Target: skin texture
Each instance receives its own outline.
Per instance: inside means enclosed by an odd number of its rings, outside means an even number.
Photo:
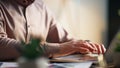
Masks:
[[[63,43],[60,44],[60,51],[57,53],[53,55],[53,57],[57,57],[71,54],[76,53],[86,54],[91,53],[97,54],[101,54],[105,53],[106,49],[105,49],[104,45],[97,44],[95,43],[89,42],[82,40],[71,40],[71,41]]]

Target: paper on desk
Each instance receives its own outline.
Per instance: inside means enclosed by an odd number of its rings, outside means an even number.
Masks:
[[[91,61],[87,61],[89,62],[76,63],[52,63],[50,67],[51,68],[90,68],[90,66],[91,66],[93,62]]]
[[[47,68],[90,68],[90,67],[92,63],[92,61],[87,61],[89,62],[77,63],[51,63],[49,67]],[[15,62],[0,62],[1,63],[3,64],[0,66],[0,68],[18,68],[18,64]]]
[[[19,65],[15,62],[0,62],[2,63],[0,67],[1,68],[17,68],[18,66]]]
[[[75,55],[70,55],[56,58],[51,59],[50,61],[53,62],[80,62],[93,61],[97,61],[97,56],[95,55],[84,55],[79,54]]]

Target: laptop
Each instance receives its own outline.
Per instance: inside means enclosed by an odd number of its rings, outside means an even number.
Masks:
[[[119,59],[114,57],[118,55],[115,54],[115,50],[117,46],[120,42],[120,31],[119,29],[117,33],[111,42],[105,54],[104,53],[104,58],[106,62],[107,66],[111,66],[114,65],[114,59],[118,59],[117,60]],[[120,57],[119,58],[120,60]],[[120,62],[119,63],[120,65]]]

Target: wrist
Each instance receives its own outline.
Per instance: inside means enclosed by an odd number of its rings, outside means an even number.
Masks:
[[[50,58],[51,58],[55,55],[53,54],[57,54],[58,53],[60,49],[59,50],[60,46],[59,48],[60,45],[57,43],[46,43],[48,42],[44,43],[44,47],[43,45],[45,52],[44,50],[45,56],[46,56]]]

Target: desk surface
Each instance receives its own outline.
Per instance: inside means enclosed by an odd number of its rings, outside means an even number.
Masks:
[[[83,58],[81,58],[80,56],[76,55],[75,56],[66,56],[66,57],[55,58],[56,61],[57,61],[57,62],[53,62],[48,64],[50,66],[48,68],[90,68],[92,64],[96,61],[92,59],[91,61],[90,57],[89,58],[87,57],[87,58],[85,58],[85,56],[81,56],[84,57],[84,59],[87,59],[87,60],[85,60],[81,62],[81,59],[83,60]],[[17,62],[0,62],[0,66],[1,68],[17,68],[19,65]],[[80,61],[80,62],[76,62],[76,60]],[[68,59],[70,60],[68,63]],[[61,63],[61,61],[65,61]],[[67,62],[65,62],[67,60]],[[73,62],[73,60],[75,61]],[[58,63],[58,61],[60,62]],[[64,60],[63,60],[64,59]],[[89,60],[88,59],[89,59]],[[71,60],[72,60],[72,61]]]
[[[90,66],[91,66],[93,62],[88,61],[90,62],[77,63],[50,63],[48,68],[90,68]],[[15,62],[0,62],[0,68],[17,68],[18,66],[19,65]]]

